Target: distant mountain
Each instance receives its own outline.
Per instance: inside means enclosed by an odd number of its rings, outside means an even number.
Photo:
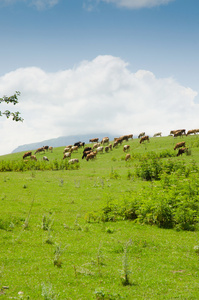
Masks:
[[[117,135],[114,136],[110,134],[105,133],[102,133],[98,134],[90,134],[84,135],[64,136],[60,136],[62,137],[55,138],[34,143],[21,145],[12,151],[12,153],[20,152],[37,149],[38,148],[46,145],[54,147],[59,147],[64,146],[62,147],[72,144],[72,145],[76,142],[80,141],[82,142],[89,143],[89,139],[97,137],[98,137],[100,141],[103,137],[104,137],[108,136],[111,142],[116,136]]]

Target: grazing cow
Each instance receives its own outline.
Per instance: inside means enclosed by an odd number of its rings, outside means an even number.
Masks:
[[[71,152],[67,152],[65,153],[64,154],[63,159],[71,157]]]
[[[133,139],[133,134],[127,135],[128,138],[131,139],[129,138]]]
[[[78,146],[78,148],[86,146],[85,145],[85,143],[80,141],[75,143],[74,142],[74,146]]]
[[[157,132],[159,133],[155,133],[153,137],[157,137],[160,136],[161,137],[162,136],[162,132]]]
[[[93,149],[91,147],[87,147],[83,149],[85,150],[82,152],[88,151]]]
[[[127,135],[124,135],[119,138],[123,141],[128,141],[128,139],[129,139]]]
[[[147,140],[149,143],[149,136],[147,135],[142,137],[141,136],[140,143],[140,144],[145,141]]]
[[[49,146],[43,146],[43,147],[47,152],[49,150]]]
[[[178,151],[177,156],[184,154],[182,153],[187,153],[188,152],[188,148],[184,147],[182,149],[181,147]]]
[[[89,159],[93,159],[96,158],[97,151],[93,152],[90,152],[86,157],[87,162]]]
[[[37,161],[37,159],[35,155],[31,155],[30,157],[32,161],[33,160]]]
[[[100,138],[93,138],[88,141],[92,143],[94,143],[92,142],[98,143],[99,139]]]
[[[129,150],[130,150],[130,145],[124,145],[123,148],[124,153],[125,152]]]
[[[130,154],[126,154],[125,161],[128,161],[131,157],[131,155]]]
[[[69,164],[72,164],[79,163],[79,160],[76,158],[71,159],[69,160]]]
[[[98,148],[101,144],[100,143],[96,143],[93,145],[93,149],[94,149]]]
[[[145,136],[145,132],[141,132],[138,136],[138,138],[140,138]]]
[[[92,148],[90,147],[86,147],[83,152],[82,159],[87,156],[88,152],[90,153],[92,150]]]
[[[192,129],[194,130],[188,130],[187,134],[185,135],[187,136],[191,134],[196,134],[197,130],[196,132],[196,129]]]
[[[110,149],[109,146],[105,146],[105,149],[104,149],[106,153],[109,152]]]
[[[101,144],[105,145],[103,144],[108,143],[109,143],[109,138],[108,137],[104,137],[101,142]]]
[[[171,130],[170,132],[170,136],[171,136],[178,130]]]
[[[90,155],[90,153],[94,151],[92,150],[87,150],[89,151],[84,151],[83,153],[82,160],[85,156],[85,159],[89,153]]]
[[[176,150],[178,148],[185,147],[185,141],[181,142],[180,142],[175,145],[174,150]]]
[[[114,149],[117,145],[118,147],[118,142],[119,141],[115,140],[113,146]]]
[[[85,146],[85,142],[82,142],[80,145],[80,147],[84,147]]]
[[[63,153],[70,152],[72,147],[65,147]]]
[[[32,153],[33,152],[29,151],[27,152],[23,155],[23,159],[27,157],[32,155]]]
[[[72,146],[70,150],[71,152],[76,151],[78,151],[78,146]]]
[[[81,141],[74,143],[74,146],[76,146],[80,147],[81,143]]]
[[[123,141],[123,137],[119,137],[116,141],[119,142],[117,143],[121,145]]]
[[[177,129],[179,130],[174,130],[170,131],[170,135],[172,135],[172,133],[175,137],[175,134],[179,133],[179,136],[181,132],[181,135],[186,135],[186,130],[184,129]]]
[[[40,147],[42,148],[38,148],[35,152],[34,154],[36,154],[40,152],[44,152],[45,154],[45,150],[44,147]]]
[[[182,137],[183,133],[180,129],[178,132],[177,130],[174,134],[174,138],[180,136]]]
[[[101,152],[102,154],[104,149],[104,148],[105,147],[101,146],[96,149],[97,153]]]
[[[52,154],[53,151],[53,147],[51,146],[49,146],[49,152],[50,150]]]
[[[45,161],[49,161],[49,159],[45,156],[43,156],[43,160]]]

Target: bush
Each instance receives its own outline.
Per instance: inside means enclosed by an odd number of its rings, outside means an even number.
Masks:
[[[3,161],[5,160],[0,161],[0,172],[10,172],[12,171],[17,172],[21,172],[31,170],[42,170],[40,171],[49,170],[74,170],[79,169],[80,165],[79,163],[75,164],[69,165],[67,160],[61,160],[59,161],[55,159],[55,160],[48,162],[41,160],[43,161],[33,161],[29,160],[25,161],[26,160],[14,161]]]
[[[168,175],[164,173],[164,177],[162,177],[160,183],[153,187],[149,186],[142,188],[139,193],[129,193],[125,195],[123,200],[120,199],[116,200],[110,200],[102,210],[95,214],[96,219],[105,222],[121,220],[132,220],[135,222],[143,224],[155,225],[162,228],[175,228],[179,230],[196,230],[197,228],[199,216],[199,179],[196,173],[190,173],[188,180],[185,175],[182,174],[179,181],[179,175],[175,173]]]

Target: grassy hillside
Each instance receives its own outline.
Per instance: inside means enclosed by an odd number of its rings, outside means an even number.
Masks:
[[[70,166],[62,159],[64,147],[55,148],[52,153],[45,152],[50,162],[42,162],[43,154],[36,154],[37,162],[22,161],[23,152],[0,156],[0,177],[0,199],[1,205],[0,228],[1,255],[0,266],[0,298],[5,299],[159,299],[199,299],[198,283],[199,269],[198,259],[199,249],[198,216],[199,196],[199,136],[187,136],[183,138],[164,137],[151,138],[149,143],[140,144],[138,139],[129,140],[108,153],[98,154],[96,160],[88,161],[81,159],[83,148],[72,154],[72,158],[79,158],[79,164]],[[189,150],[188,155],[176,156],[177,150],[173,150],[176,143],[184,140]],[[126,162],[123,144],[130,144],[131,160]],[[37,149],[29,149],[33,152]]]

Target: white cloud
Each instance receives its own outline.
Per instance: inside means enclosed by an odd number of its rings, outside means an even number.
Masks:
[[[131,9],[135,9],[147,7],[148,8],[161,5],[168,4],[169,2],[176,1],[174,0],[98,0],[98,2],[102,1],[100,2],[112,3],[119,7],[123,7]],[[91,2],[90,0],[89,2]]]
[[[32,0],[31,3],[33,5],[39,10],[47,9],[52,7],[56,5],[57,3],[58,5],[59,0]]]
[[[59,0],[0,0],[0,4],[10,5],[16,3],[23,2],[28,5],[33,6],[35,6],[38,10],[42,10],[46,9],[51,8],[57,4],[58,4]]]
[[[136,135],[145,130],[147,134],[151,135],[158,131],[162,131],[164,135],[168,135],[171,129],[182,128],[190,129],[198,126],[199,105],[194,102],[197,93],[189,88],[185,88],[171,78],[156,78],[154,74],[146,70],[138,70],[135,74],[129,71],[128,64],[118,57],[108,56],[98,56],[94,60],[81,62],[76,68],[53,73],[47,73],[37,67],[27,68],[21,68],[0,77],[0,96],[11,95],[16,91],[20,91],[19,104],[15,106],[9,106],[10,110],[19,110],[24,119],[24,123],[15,123],[10,119],[0,118],[0,133],[1,139],[0,154],[11,152],[15,148],[22,144],[27,144],[61,136],[106,132],[118,135],[132,133]]]
[[[100,2],[112,3],[119,7],[123,7],[131,9],[135,9],[147,7],[148,8],[161,5],[167,4],[171,2],[176,0],[83,0],[83,7],[90,11],[92,11],[98,4]],[[38,10],[41,10],[51,8],[57,4],[61,0],[0,0],[0,4],[2,3],[8,5],[19,2],[23,2],[29,5],[35,6]]]

